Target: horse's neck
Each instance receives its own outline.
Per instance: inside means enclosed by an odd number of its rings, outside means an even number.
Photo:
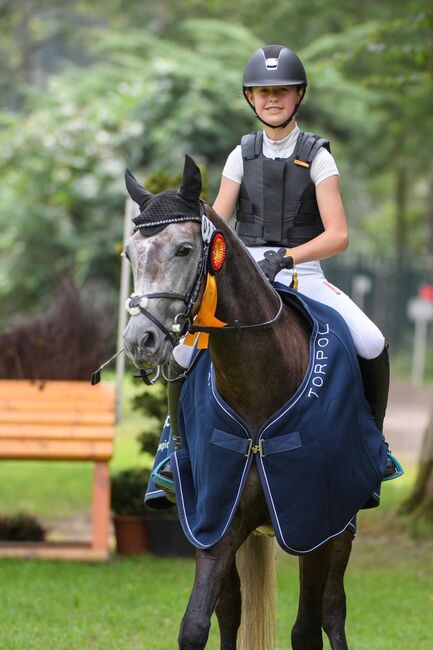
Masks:
[[[305,373],[308,357],[308,344],[306,335],[295,316],[285,309],[281,317],[272,328],[260,331],[241,331],[240,336],[233,333],[212,333],[210,341],[210,351],[214,366],[217,389],[223,397],[246,422],[253,432],[289,399],[299,385]],[[253,324],[270,320],[277,314],[279,304],[277,295],[264,279],[244,248],[235,244],[234,249],[230,250],[225,268],[218,279],[218,317],[230,323],[237,319],[243,324]]]

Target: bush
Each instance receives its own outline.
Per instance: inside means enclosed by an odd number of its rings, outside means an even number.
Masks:
[[[141,452],[146,452],[153,456],[155,456],[160,439],[161,432],[167,416],[168,411],[166,382],[160,379],[158,383],[149,389],[147,388],[140,394],[134,397],[132,403],[132,409],[140,411],[148,418],[146,430],[141,433],[136,437],[139,443]]]
[[[114,515],[131,515],[140,516],[148,512],[144,503],[144,495],[150,479],[150,471],[145,468],[134,468],[123,470],[112,476],[111,481],[111,508]]]
[[[47,531],[38,520],[35,516],[20,513],[15,515],[0,517],[0,541],[32,541],[39,542],[45,541]]]
[[[104,322],[101,314],[93,305],[85,303],[72,280],[66,278],[60,285],[56,299],[48,311],[33,319],[21,324],[6,332],[0,333],[0,378],[14,379],[81,380],[89,380],[92,373],[100,364],[106,353],[104,346]]]

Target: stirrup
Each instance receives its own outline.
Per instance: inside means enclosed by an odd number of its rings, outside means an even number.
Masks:
[[[151,477],[156,485],[161,488],[166,492],[171,493],[175,496],[175,485],[174,480],[168,478],[162,475],[161,471],[166,465],[170,461],[169,456],[162,460],[151,473]]]
[[[390,461],[394,468],[394,472],[392,474],[386,475],[382,478],[382,482],[386,481],[393,480],[400,477],[404,474],[404,470],[402,466],[395,456],[391,452],[387,451],[387,460]]]

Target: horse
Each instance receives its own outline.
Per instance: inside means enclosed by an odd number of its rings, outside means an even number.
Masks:
[[[186,156],[182,188],[151,195],[128,171],[126,181],[130,197],[140,205],[141,215],[135,219],[136,229],[125,245],[125,254],[131,263],[134,280],[134,292],[129,304],[135,317],[130,319],[124,332],[124,344],[128,355],[138,368],[168,364],[176,341],[190,328],[203,296],[209,247],[203,243],[202,221],[207,219],[225,240],[224,265],[215,275],[218,299],[215,317],[228,325],[224,328],[208,327],[210,356],[213,364],[218,392],[244,420],[254,441],[260,426],[292,396],[302,382],[308,363],[308,332],[295,311],[281,307],[281,300],[235,233],[200,197],[201,187],[200,171],[192,159]],[[274,538],[253,534],[260,526],[270,526],[270,517],[256,467],[252,464],[232,522],[221,540],[209,549],[197,549],[195,579],[188,605],[180,626],[178,643],[181,650],[201,650],[206,647],[213,611],[218,621],[221,650],[271,650],[275,647],[276,561]],[[291,634],[292,647],[296,650],[314,650],[323,648],[322,629],[327,635],[333,650],[347,650],[345,630],[346,602],[343,578],[349,560],[353,536],[351,530],[346,530],[312,552],[299,557],[300,590],[297,616]]]

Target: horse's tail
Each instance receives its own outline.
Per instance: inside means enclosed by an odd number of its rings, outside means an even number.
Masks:
[[[237,646],[239,650],[275,650],[276,593],[276,562],[275,539],[271,537],[250,535],[237,553],[237,566],[241,582],[242,606],[242,614]]]

